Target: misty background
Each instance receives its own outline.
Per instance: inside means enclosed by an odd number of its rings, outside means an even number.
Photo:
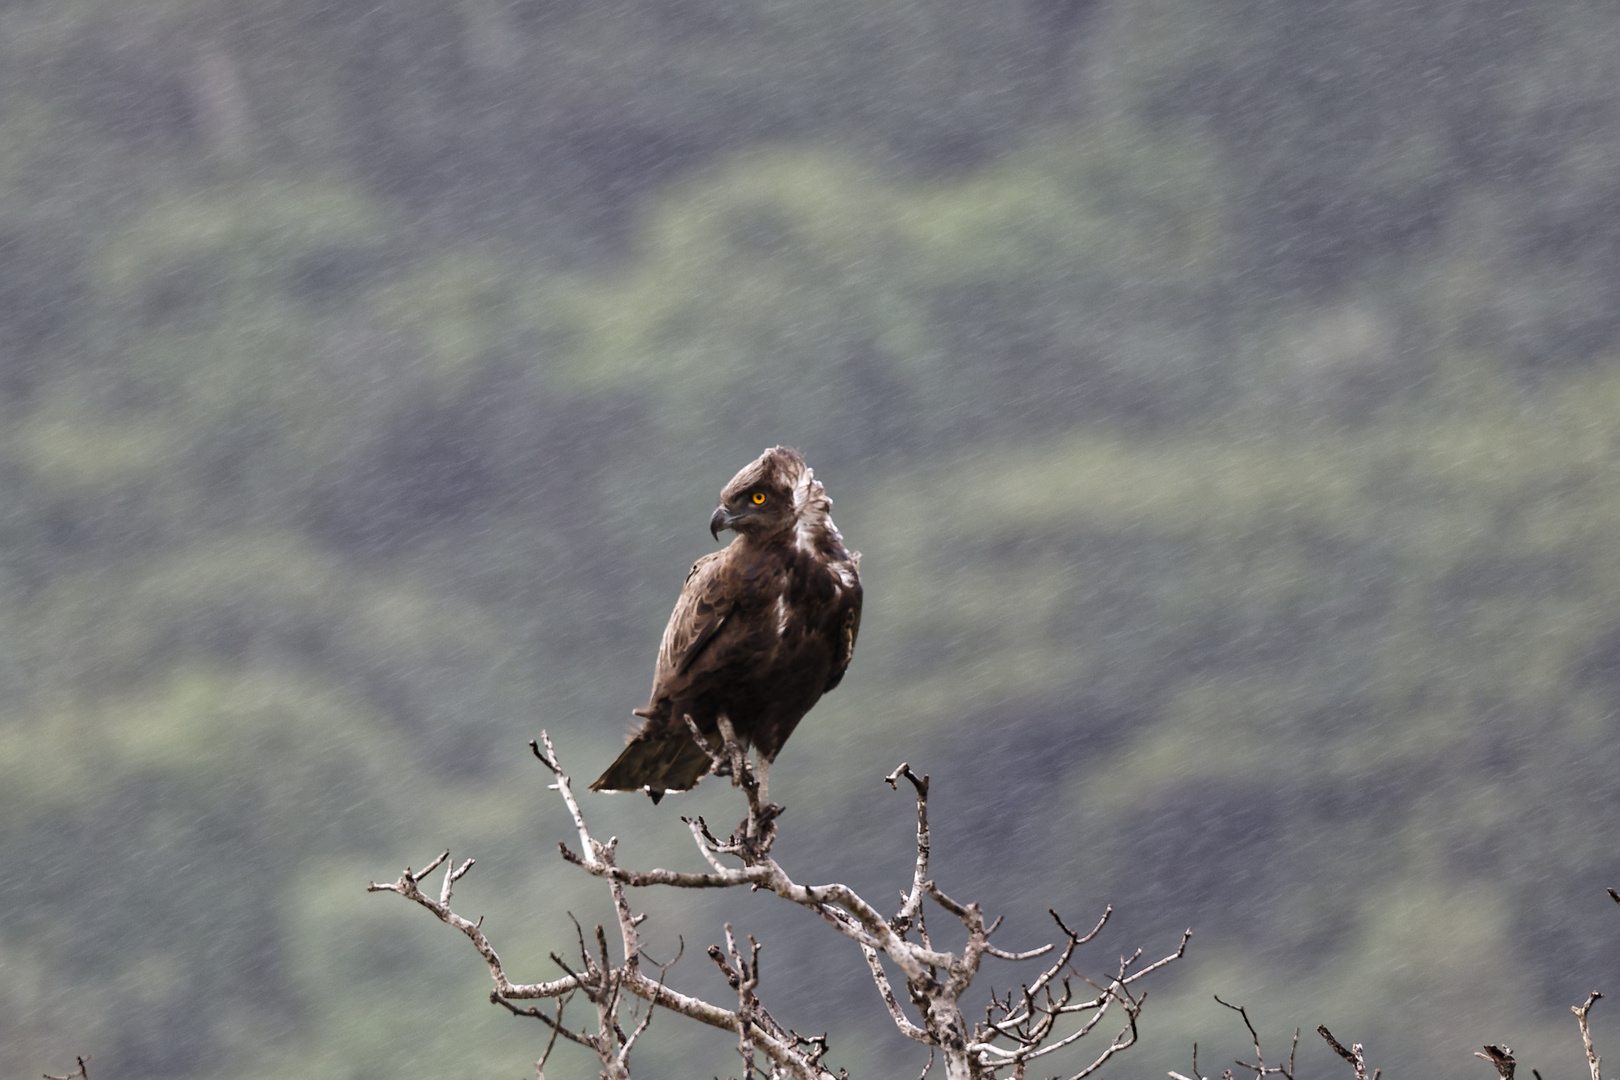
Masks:
[[[611,759],[649,687],[657,641],[722,483],[768,444],[802,448],[864,561],[866,618],[849,677],[802,725],[771,774],[786,814],[776,855],[799,880],[845,880],[884,906],[910,880],[911,802],[879,782],[903,758],[934,777],[935,875],[950,894],[1006,915],[1005,948],[1047,941],[1046,907],[1081,925],[1112,901],[1117,919],[1081,965],[1102,972],[1136,944],[1160,956],[1192,925],[1192,952],[1149,995],[1143,1039],[1108,1075],[1147,1078],[1248,1053],[1246,1036],[1210,993],[1247,1004],[1273,1049],[1302,1025],[1301,1076],[1347,1072],[1309,1033],[1322,1022],[1394,1077],[1483,1077],[1471,1050],[1502,1040],[1550,1079],[1585,1068],[1570,1007],[1595,987],[1620,993],[1620,915],[1602,889],[1620,880],[1620,165],[1620,7],[1599,0],[0,0],[0,1073],[65,1072],[85,1052],[96,1080],[531,1076],[545,1031],[487,1004],[488,973],[464,939],[404,902],[362,890],[449,847],[479,861],[456,907],[480,915],[515,980],[548,978],[573,929],[610,916],[605,889],[555,856],[568,821],[524,744],[546,727],[581,786]],[[702,953],[728,919],[765,940],[763,998],[783,1024],[833,1036],[832,1063],[860,1076],[914,1075],[926,1058],[892,1029],[857,951],[772,897],[644,894],[644,941],[680,988],[721,1001],[729,992]],[[698,865],[679,813],[735,821],[741,801],[717,782],[658,806],[625,795],[585,799],[596,833],[621,835],[625,865]],[[730,1075],[740,1069],[729,1037],[661,1014],[632,1058],[638,1077]],[[1599,1051],[1620,1052],[1620,1023],[1602,1002],[1592,1014]],[[564,1046],[547,1075],[594,1077],[595,1062]]]

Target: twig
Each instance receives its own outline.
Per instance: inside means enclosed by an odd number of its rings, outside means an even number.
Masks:
[[[1515,1059],[1510,1048],[1505,1045],[1488,1044],[1483,1047],[1483,1051],[1476,1051],[1474,1056],[1490,1063],[1495,1067],[1501,1080],[1514,1080],[1516,1065]]]
[[[903,762],[883,780],[893,789],[898,790],[897,781],[903,775],[916,790],[917,808],[917,853],[911,890],[904,897],[901,909],[890,922],[898,933],[905,933],[918,917],[921,908],[923,883],[927,879],[931,845],[927,807],[930,779],[927,775],[920,778],[911,770],[908,763]]]
[[[1595,990],[1591,992],[1582,1006],[1572,1006],[1571,1010],[1577,1018],[1591,1075],[1591,1080],[1601,1080],[1600,1064],[1602,1059],[1596,1053],[1589,1029],[1588,1014],[1593,1004],[1604,995]]]
[[[91,1055],[77,1055],[76,1059],[77,1067],[75,1071],[64,1076],[57,1076],[49,1073],[43,1074],[45,1080],[89,1080],[87,1069],[87,1063]]]
[[[1356,1043],[1348,1050],[1339,1043],[1324,1025],[1319,1025],[1317,1031],[1337,1054],[1351,1065],[1357,1080],[1368,1080],[1362,1044]],[[1382,1070],[1375,1070],[1372,1080],[1377,1080]]]
[[[508,980],[497,953],[481,930],[481,918],[476,923],[458,915],[449,907],[450,887],[473,866],[471,858],[458,870],[448,872],[438,900],[421,892],[418,886],[422,878],[448,859],[450,853],[448,848],[423,871],[414,873],[408,865],[397,882],[382,884],[373,881],[367,885],[367,892],[389,891],[398,893],[432,912],[436,917],[459,930],[471,940],[489,968],[500,997],[518,1000],[557,997],[582,986],[577,977],[536,984],[513,984]]]
[[[549,1056],[552,1045],[559,1034],[580,1045],[591,1046],[590,1036],[577,1033],[562,1025],[561,1018],[562,1010],[567,998],[559,998],[556,1018],[549,1017],[536,1007],[519,1007],[492,991],[488,1000],[493,1004],[500,1005],[514,1015],[537,1019],[550,1028],[552,1033],[545,1052],[540,1059],[539,1066],[543,1067],[545,1061]]]
[[[1218,995],[1214,995],[1214,1000],[1228,1009],[1238,1012],[1250,1034],[1256,1061],[1252,1064],[1238,1060],[1234,1062],[1240,1067],[1254,1071],[1257,1079],[1269,1074],[1279,1074],[1286,1080],[1293,1080],[1294,1065],[1300,1031],[1296,1027],[1287,1065],[1265,1066],[1258,1033],[1247,1015],[1245,1007],[1224,1001]]]
[[[1205,1080],[1198,1068],[1198,1043],[1194,1041],[1192,1051],[1192,1076],[1188,1077],[1171,1069],[1167,1074],[1170,1080]]]

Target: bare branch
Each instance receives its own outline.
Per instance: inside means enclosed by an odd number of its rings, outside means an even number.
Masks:
[[[497,992],[501,997],[518,1000],[557,997],[583,986],[576,975],[550,982],[531,984],[513,984],[507,978],[498,955],[481,930],[481,920],[473,922],[455,913],[448,905],[448,888],[440,890],[446,901],[437,900],[421,892],[417,885],[422,877],[449,857],[448,849],[423,872],[415,875],[408,866],[396,882],[385,884],[370,882],[367,887],[368,892],[390,891],[398,893],[432,912],[437,918],[459,930],[470,939],[490,970]]]
[[[757,867],[729,868],[720,866],[714,874],[681,872],[658,869],[643,871],[632,871],[605,864],[599,859],[587,859],[574,852],[563,844],[559,844],[562,856],[567,861],[599,877],[611,879],[632,887],[642,887],[662,885],[684,888],[724,888],[761,883],[766,875],[762,869]]]
[[[90,1055],[78,1055],[76,1059],[77,1067],[75,1071],[64,1076],[57,1076],[49,1073],[43,1074],[45,1080],[89,1080],[87,1069],[87,1063],[90,1059]]]
[[[1189,926],[1184,932],[1175,952],[1162,958],[1124,978],[1122,982],[1127,985],[1135,983],[1149,974],[1166,966],[1171,963],[1184,957],[1186,948],[1193,933]]]
[[[419,882],[424,879],[449,858],[451,850],[447,848],[421,871],[412,876],[414,881]],[[408,875],[410,871],[408,866],[406,869]]]
[[[1474,1056],[1490,1063],[1495,1067],[1501,1080],[1514,1080],[1516,1065],[1515,1059],[1510,1048],[1504,1045],[1485,1045],[1482,1052],[1476,1051]]]
[[[1133,999],[1122,983],[1116,983],[1118,996],[1127,1017],[1127,1024],[1095,1060],[1088,1066],[1069,1078],[1069,1080],[1081,1080],[1099,1069],[1116,1054],[1134,1045],[1138,1037],[1137,1021],[1146,998],[1145,994]]]
[[[1112,908],[1110,904],[1105,910],[1098,922],[1090,932],[1083,936],[1078,935],[1069,929],[1055,910],[1049,907],[1048,912],[1068,940],[1062,953],[1052,966],[1045,970],[1029,988],[1030,993],[1042,993],[1046,987],[1069,963],[1076,948],[1091,941],[1111,917]]]
[[[544,1054],[540,1060],[540,1068],[549,1055],[556,1037],[560,1035],[578,1044],[589,1047],[593,1045],[589,1035],[575,1032],[562,1025],[562,1011],[567,1002],[567,997],[557,998],[557,1014],[555,1018],[547,1016],[535,1006],[519,1007],[492,991],[489,998],[491,1003],[502,1006],[515,1016],[527,1017],[539,1020],[551,1030],[552,1034]]]
[[[895,997],[877,951],[870,947],[863,945],[861,949],[886,1008],[900,1032],[910,1039],[921,1042],[929,1042],[929,1037],[927,1031],[913,1023],[904,1013]]]
[[[657,980],[644,973],[639,926],[644,917],[631,911],[626,890],[633,887],[726,888],[743,886],[769,892],[813,912],[860,948],[886,1009],[902,1034],[931,1048],[926,1074],[937,1054],[943,1056],[947,1080],[991,1080],[1008,1068],[1014,1080],[1025,1076],[1029,1062],[1075,1045],[1116,1009],[1125,1015],[1116,1035],[1072,1080],[1090,1076],[1119,1052],[1135,1043],[1145,996],[1130,989],[1138,980],[1184,955],[1191,932],[1184,934],[1175,952],[1138,969],[1141,950],[1120,959],[1117,973],[1100,984],[1072,971],[1075,949],[1095,938],[1112,913],[1108,908],[1088,934],[1075,933],[1052,911],[1062,939],[1022,951],[1002,949],[990,941],[1001,920],[987,921],[978,904],[957,902],[929,878],[928,779],[903,764],[884,779],[894,788],[906,777],[917,795],[917,852],[910,885],[894,918],[886,919],[855,891],[840,883],[801,885],[770,855],[781,807],[764,802],[765,760],[757,777],[730,723],[721,721],[719,746],[687,722],[716,772],[730,775],[748,800],[748,817],[722,841],[701,818],[684,819],[707,871],[631,870],[617,864],[617,837],[601,842],[592,835],[547,733],[529,745],[568,807],[580,848],[558,845],[564,860],[607,882],[619,931],[620,958],[611,956],[605,928],[597,925],[591,944],[576,920],[578,969],[552,954],[566,977],[544,983],[512,984],[479,923],[462,918],[451,906],[454,886],[474,867],[473,859],[456,866],[445,851],[420,874],[408,868],[395,883],[370,883],[369,890],[398,892],[464,933],[483,957],[496,986],[491,998],[514,1015],[538,1018],[551,1032],[536,1069],[539,1079],[559,1037],[594,1050],[608,1080],[628,1080],[630,1053],[657,1008],[733,1033],[746,1077],[762,1076],[760,1057],[768,1059],[771,1080],[837,1080],[824,1064],[827,1036],[805,1037],[785,1029],[770,1016],[759,997],[761,944],[750,936],[745,951],[727,923],[724,948],[714,945],[708,952],[738,998],[733,1009],[673,991],[663,981],[668,965],[660,965]],[[1033,982],[986,1007],[985,1021],[969,1030],[959,1004],[987,955],[1015,963],[1046,957],[1048,964]],[[937,951],[927,936],[922,901],[925,896],[961,921],[968,940],[959,952]],[[563,1008],[577,992],[596,1008],[595,1032],[564,1024]],[[885,964],[898,968],[917,1018],[908,1015]],[[420,880],[447,863],[437,898],[421,891]],[[1075,978],[1097,989],[1096,997],[1076,1000]],[[556,998],[554,1010],[517,1004],[531,998]],[[1284,1078],[1292,1080],[1292,1056]]]
[[[1085,936],[1076,937],[1063,922],[1055,910],[1049,908],[1048,911],[1062,931],[1073,939],[1077,945],[1087,944],[1094,939],[1110,918],[1112,913],[1112,906],[1108,905],[1097,923]]]
[[[564,800],[579,836],[583,851],[588,855],[592,853],[592,843],[577,801],[572,792],[568,777],[563,772],[548,733],[543,729],[540,736],[540,741],[544,746],[544,753],[533,739],[529,744],[533,753],[552,773],[557,781],[553,788],[559,791]]]
[[[1362,1044],[1356,1043],[1348,1050],[1337,1041],[1325,1025],[1319,1025],[1317,1030],[1332,1050],[1352,1066],[1356,1080],[1368,1080]],[[1375,1080],[1379,1073],[1375,1071],[1373,1075]]]
[[[702,856],[719,875],[725,876],[729,870],[717,858],[716,853],[719,843],[709,832],[703,818],[690,819],[682,817],[682,821],[687,825]]]
[[[1255,1072],[1256,1080],[1269,1074],[1281,1075],[1286,1080],[1293,1080],[1295,1059],[1299,1040],[1299,1029],[1295,1029],[1287,1065],[1265,1066],[1259,1035],[1247,1015],[1245,1007],[1224,1001],[1218,995],[1214,995],[1214,1000],[1228,1009],[1238,1012],[1251,1037],[1255,1059],[1255,1063],[1246,1063],[1239,1059],[1234,1063],[1240,1067]]]
[[[1588,1025],[1588,1014],[1593,1004],[1602,997],[1601,992],[1595,990],[1591,992],[1582,1006],[1571,1006],[1571,1011],[1576,1015],[1591,1075],[1591,1080],[1601,1080],[1601,1059],[1596,1053]]]
[[[1198,1043],[1194,1041],[1192,1051],[1192,1077],[1186,1076],[1173,1070],[1168,1071],[1169,1080],[1206,1080],[1199,1071],[1197,1062],[1198,1054]]]
[[[908,763],[904,762],[883,779],[893,789],[898,790],[897,781],[902,776],[909,780],[917,794],[917,854],[911,890],[905,896],[900,910],[891,922],[894,929],[903,935],[919,916],[924,883],[927,878],[931,846],[927,807],[930,779],[927,775],[920,778],[911,770]]]
[[[1037,948],[1018,953],[1007,952],[987,943],[984,951],[989,955],[1002,959],[1015,962],[1026,961],[1049,953],[1056,948],[1055,943],[1049,943]]]
[[[458,868],[454,868],[453,864],[447,864],[439,899],[440,905],[448,905],[451,898],[451,892],[453,884],[466,874],[473,867],[475,860],[470,858]],[[448,856],[448,850],[444,853]]]
[[[1138,1036],[1137,1024],[1146,995],[1134,996],[1127,985],[1138,976],[1129,973],[1140,952],[1120,960],[1117,974],[1102,985],[1082,976],[1083,980],[1099,990],[1097,998],[1073,1003],[1069,981],[1065,977],[1060,995],[1054,999],[1049,984],[1059,968],[1066,964],[1080,936],[1069,930],[1054,913],[1055,921],[1070,939],[1058,964],[1044,972],[1037,987],[1025,987],[1021,1000],[1015,1004],[1011,994],[997,1006],[1005,1015],[1002,1021],[987,1020],[972,1048],[984,1062],[996,1062],[995,1067],[1012,1066],[1020,1076],[1027,1063],[1066,1048],[1087,1035],[1100,1023],[1112,1005],[1117,1004],[1126,1015],[1126,1022],[1106,1048],[1070,1080],[1078,1080],[1100,1069],[1112,1057],[1134,1044]],[[1055,1039],[1055,1023],[1060,1016],[1077,1013],[1092,1014],[1075,1030]],[[1187,939],[1184,935],[1177,952],[1150,966],[1155,969],[1178,958],[1184,951]],[[1004,1036],[1018,1045],[1011,1049],[994,1046],[993,1039]],[[963,909],[972,920],[977,906],[969,905]]]

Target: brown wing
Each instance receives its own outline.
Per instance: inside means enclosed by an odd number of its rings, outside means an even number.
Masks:
[[[726,624],[734,605],[739,575],[726,573],[728,548],[700,559],[691,568],[662,637],[651,696],[646,706],[633,712],[647,720],[612,765],[591,786],[593,790],[649,790],[656,802],[666,790],[687,790],[709,769],[709,758],[688,735],[682,720],[672,715],[664,699],[681,694],[687,673]]]
[[[839,639],[832,669],[824,686],[823,692],[829,691],[837,687],[843,678],[852,657],[860,625],[862,598],[862,590],[857,578],[841,628]]]
[[[727,552],[723,550],[703,557],[693,565],[673,610],[662,639],[656,668],[652,701],[656,702],[671,680],[685,673],[723,626],[732,609],[734,598],[731,594],[735,583],[720,572]]]

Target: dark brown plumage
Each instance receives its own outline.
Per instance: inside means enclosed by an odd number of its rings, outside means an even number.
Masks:
[[[649,703],[634,713],[646,719],[617,760],[591,786],[593,790],[646,790],[655,802],[666,792],[689,790],[709,771],[710,761],[691,736],[682,716],[689,714],[706,737],[717,732],[720,717],[728,717],[739,739],[757,751],[762,776],[800,720],[825,693],[838,685],[850,661],[859,627],[862,597],[858,552],[848,551],[830,517],[831,501],[798,451],[776,446],[742,469],[724,488],[709,527],[713,536],[728,528],[738,534],[729,546],[695,562],[664,632]]]

